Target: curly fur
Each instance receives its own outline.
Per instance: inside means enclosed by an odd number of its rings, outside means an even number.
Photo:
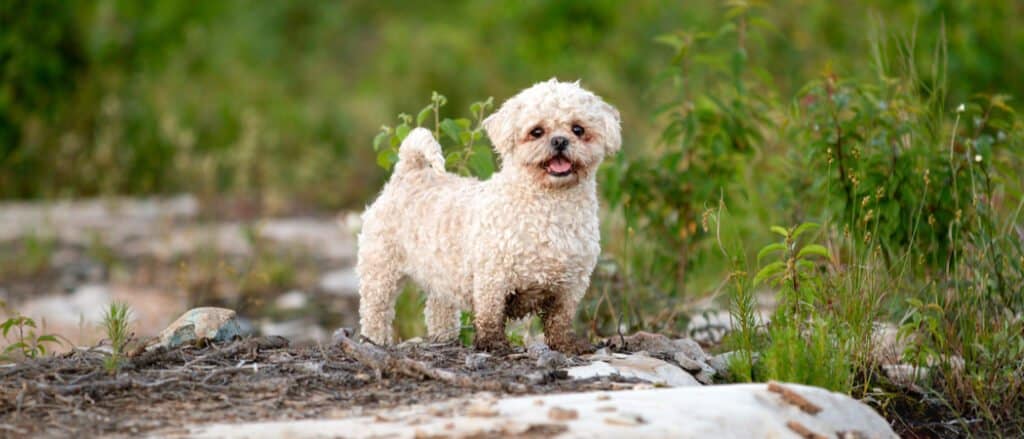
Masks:
[[[377,199],[363,214],[363,229],[359,235],[357,271],[360,278],[360,306],[361,334],[379,344],[392,344],[396,300],[404,280],[411,279],[427,293],[425,316],[429,337],[441,341],[455,340],[459,332],[459,310],[471,310],[475,313],[476,348],[489,350],[506,348],[505,320],[536,313],[541,316],[547,343],[554,349],[578,353],[586,345],[572,333],[572,321],[600,252],[595,172],[603,158],[618,151],[621,144],[619,113],[613,107],[577,84],[552,80],[532,86],[507,101],[483,123],[501,160],[501,169],[486,181],[446,173],[440,146],[427,129],[415,128],[402,143],[395,171]],[[558,154],[551,139],[558,136],[570,139],[563,156],[573,164],[569,175],[553,173],[544,165]],[[573,124],[585,128],[582,136],[573,133]],[[538,127],[544,131],[539,139],[530,133]]]

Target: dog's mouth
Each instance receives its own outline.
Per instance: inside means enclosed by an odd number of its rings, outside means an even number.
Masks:
[[[559,154],[542,163],[541,166],[550,176],[563,177],[571,175],[574,169],[574,165],[571,160],[562,155]]]

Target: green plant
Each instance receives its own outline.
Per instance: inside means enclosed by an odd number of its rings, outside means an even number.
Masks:
[[[102,326],[111,345],[111,354],[104,359],[104,367],[108,374],[116,374],[120,369],[124,360],[126,348],[131,337],[130,328],[131,310],[127,304],[114,302],[109,305],[103,317]]]
[[[37,325],[33,318],[14,313],[0,324],[0,332],[8,343],[4,348],[0,359],[9,360],[14,360],[13,353],[25,358],[33,359],[47,354],[47,344],[61,344],[56,335],[48,334],[36,334]],[[10,314],[5,302],[0,301],[0,307]],[[15,337],[13,341],[9,338],[10,334]]]
[[[488,179],[495,169],[495,162],[492,150],[487,139],[482,123],[489,111],[493,106],[493,98],[471,104],[470,108],[471,118],[441,118],[441,108],[447,104],[447,98],[433,91],[430,103],[417,114],[414,126],[412,117],[403,113],[398,116],[399,124],[394,127],[384,126],[372,142],[377,155],[377,164],[388,171],[397,161],[398,147],[413,127],[423,126],[424,122],[432,122],[435,139],[442,144],[447,166],[462,175],[472,175],[482,179]]]

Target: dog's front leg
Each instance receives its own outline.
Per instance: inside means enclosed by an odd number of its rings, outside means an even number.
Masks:
[[[493,284],[483,284],[475,286],[473,298],[475,336],[474,341],[474,347],[479,350],[492,351],[502,351],[510,348],[505,332],[506,310],[506,293],[505,289]]]
[[[579,337],[573,332],[572,323],[575,317],[578,301],[573,293],[563,292],[556,294],[545,309],[541,310],[543,329],[546,343],[553,349],[566,354],[581,354],[593,351],[593,347],[585,338]]]

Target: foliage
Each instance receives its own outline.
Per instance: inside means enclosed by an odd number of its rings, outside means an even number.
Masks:
[[[398,161],[398,149],[402,141],[414,127],[424,126],[424,122],[432,122],[435,139],[442,145],[446,166],[461,175],[472,175],[486,180],[495,170],[495,160],[489,142],[480,142],[487,139],[482,123],[488,112],[493,106],[493,98],[471,104],[470,108],[471,118],[442,118],[440,109],[447,104],[447,98],[433,91],[430,103],[417,113],[414,126],[412,117],[403,113],[398,116],[399,122],[394,128],[385,125],[374,139],[373,144],[379,166],[388,170]]]
[[[57,197],[190,191],[213,197],[225,194],[252,198],[270,213],[290,202],[332,207],[361,205],[377,188],[384,173],[365,164],[374,157],[361,146],[389,116],[411,106],[431,90],[443,90],[454,108],[463,108],[477,96],[507,96],[529,84],[553,76],[580,80],[620,107],[630,148],[641,150],[655,139],[649,116],[651,85],[663,65],[662,49],[650,41],[677,28],[694,37],[718,20],[721,5],[713,2],[612,1],[564,2],[448,2],[442,7],[432,4],[296,1],[256,5],[240,0],[205,2],[166,0],[144,4],[121,0],[74,2],[46,1],[6,1],[0,11],[0,197]],[[1013,2],[999,1],[977,6],[951,2],[874,0],[866,2],[817,4],[790,0],[759,7],[748,21],[748,33],[767,24],[769,29],[747,38],[746,67],[758,66],[786,96],[829,63],[839,72],[859,69],[871,49],[865,23],[882,22],[886,29],[906,29],[909,59],[924,58],[941,38],[949,42],[948,74],[962,84],[949,90],[947,103],[961,103],[975,91],[1001,90],[1021,97],[1023,63],[1016,53],[1024,40],[1024,30]],[[690,58],[686,92],[692,95],[703,86],[701,61]],[[728,2],[729,14],[749,15],[753,2]],[[721,36],[705,33],[712,40],[724,41]]]
[[[127,304],[119,303],[114,302],[110,304],[103,317],[102,325],[111,344],[111,354],[104,359],[104,368],[110,374],[116,374],[120,368],[126,354],[125,352],[127,344],[131,337],[129,325],[131,317],[131,311]]]
[[[25,358],[33,359],[47,354],[47,344],[61,344],[56,336],[51,334],[36,334],[37,326],[35,319],[15,313],[10,313],[5,302],[0,301],[0,307],[12,315],[0,323],[0,332],[8,343],[4,348],[0,359],[7,360],[15,359],[15,354]],[[14,336],[14,340],[9,339],[10,334]]]

